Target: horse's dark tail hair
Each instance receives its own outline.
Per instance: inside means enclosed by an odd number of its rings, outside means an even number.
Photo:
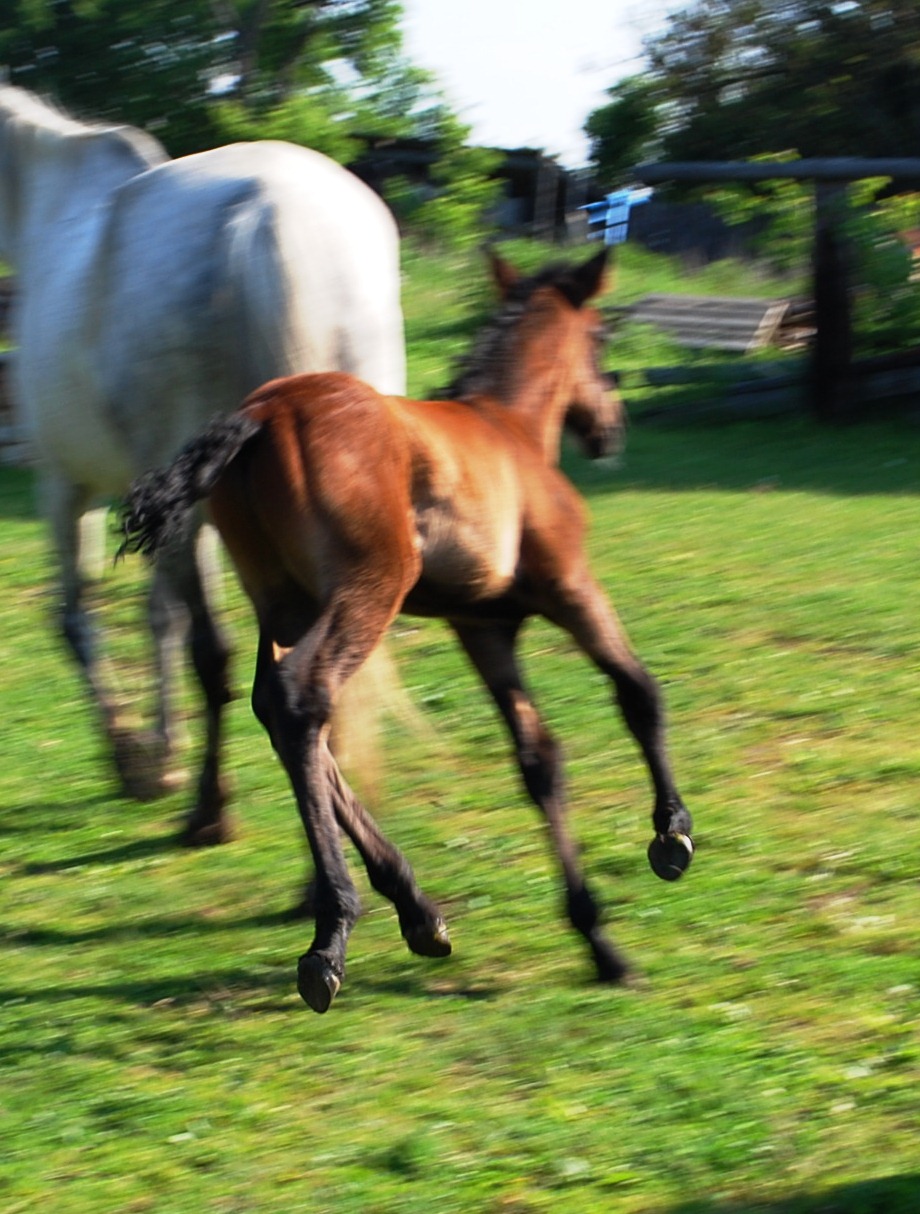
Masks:
[[[261,422],[243,413],[236,413],[228,417],[216,419],[187,443],[168,466],[148,472],[135,480],[119,510],[119,529],[123,537],[116,559],[128,552],[139,552],[152,557],[162,548],[183,535],[195,504],[209,494],[222,473],[261,428]]]

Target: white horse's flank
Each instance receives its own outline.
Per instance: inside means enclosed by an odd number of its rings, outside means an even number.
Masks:
[[[274,376],[327,369],[347,369],[387,393],[405,392],[405,369],[396,228],[383,202],[347,170],[315,152],[277,142],[233,145],[172,161],[153,138],[133,128],[93,126],[74,121],[21,89],[0,86],[0,254],[18,271],[15,389],[23,423],[39,458],[43,497],[61,568],[64,632],[86,674],[127,784],[136,783],[132,755],[111,696],[102,684],[82,600],[78,520],[101,498],[122,493],[137,474],[168,461],[184,441],[216,413],[230,411],[252,389]],[[192,653],[209,705],[209,747],[199,792],[198,827],[223,803],[215,764],[220,702],[226,698],[226,653],[208,609],[200,545],[196,535],[157,567],[150,601],[162,693],[158,729],[164,753],[171,743],[168,667],[180,633],[190,627]]]

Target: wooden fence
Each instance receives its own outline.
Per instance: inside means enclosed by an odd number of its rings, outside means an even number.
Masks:
[[[813,266],[816,321],[807,382],[811,410],[816,418],[825,421],[844,421],[861,416],[876,390],[876,375],[889,372],[853,362],[848,254],[841,219],[845,209],[847,188],[853,181],[870,178],[887,178],[915,188],[920,182],[920,159],[823,158],[792,161],[696,162],[649,164],[634,169],[635,178],[651,186],[668,182],[701,183],[725,181],[754,182],[782,178],[813,182],[815,193],[815,226]]]

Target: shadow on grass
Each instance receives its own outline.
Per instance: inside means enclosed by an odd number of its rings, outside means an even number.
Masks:
[[[395,971],[383,956],[374,959],[375,970],[371,972],[361,965],[350,970],[347,979],[348,985],[341,1000],[341,1007],[349,1003],[366,1011],[384,996],[410,1000],[454,1000],[462,1002],[488,1002],[499,998],[506,990],[500,982],[478,977],[471,979],[469,974],[445,971],[437,961],[418,962],[410,961],[411,970]]]
[[[278,1012],[314,1016],[301,1002],[297,993],[296,951],[281,964],[276,963],[154,975],[108,982],[71,982],[40,987],[0,986],[0,1001],[11,1028],[18,1007],[26,1027],[30,1016],[38,1015],[45,1025],[53,1007],[72,1008],[76,1000],[96,1000],[107,1004],[117,1016],[126,1011],[154,1012],[164,1010],[201,1009],[204,1005],[231,1017]],[[385,998],[402,1000],[408,1005],[435,1000],[463,1003],[494,1001],[505,993],[501,984],[474,978],[461,972],[447,976],[437,968],[426,971],[410,962],[411,970],[392,968],[390,972],[366,973],[359,965],[349,972],[346,988],[338,998],[334,1010],[338,1015],[365,1014]],[[23,1046],[11,1032],[6,1043],[0,1043],[0,1060],[45,1051],[41,1041]]]
[[[206,936],[228,932],[298,927],[302,939],[292,950],[290,968],[283,980],[293,990],[296,954],[305,949],[313,932],[312,923],[291,917],[289,909],[231,918],[194,915],[165,916],[77,930],[42,927],[21,928],[0,925],[0,941],[21,948],[64,950],[91,944],[121,944],[127,947],[142,941],[155,952],[156,942],[179,936]],[[348,988],[349,998],[369,1005],[381,996],[476,1001],[493,999],[502,992],[502,985],[430,963],[410,959],[411,970],[393,968],[394,958],[379,957],[370,965],[359,964],[349,969]],[[132,1002],[153,1003],[164,997],[161,988],[169,987],[171,1002],[194,1001],[207,991],[232,986],[260,984],[266,972],[261,968],[256,974],[239,971],[223,971],[210,974],[180,974],[165,980],[101,986],[68,985],[29,992],[0,989],[0,1003],[43,1000],[52,1002],[70,997],[91,996],[127,998]]]
[[[46,832],[66,831],[92,822],[95,811],[111,805],[115,797],[107,793],[101,793],[75,800],[68,800],[65,805],[52,804],[47,801],[25,802],[0,807],[0,836],[29,835]]]
[[[791,490],[843,495],[920,493],[920,425],[895,421],[840,428],[821,426],[801,417],[727,425],[662,428],[639,423],[631,426],[621,467],[614,469],[588,461],[567,441],[562,467],[585,495],[629,490],[674,491],[708,489],[725,492]]]
[[[20,866],[20,874],[27,876],[44,875],[91,866],[127,863],[157,857],[168,852],[180,851],[181,847],[178,833],[136,840],[103,850],[75,854],[55,860],[26,862]]]
[[[265,997],[283,997],[285,1006],[289,1006],[289,996],[296,991],[293,963],[283,966],[220,969],[117,980],[110,982],[77,982],[46,986],[42,988],[0,987],[0,1003],[10,1012],[17,1004],[29,1009],[72,1003],[81,999],[94,999],[141,1009],[197,1007],[202,1004],[229,1006],[235,1004],[242,1010],[265,1010]],[[5,1051],[0,1046],[0,1058]]]
[[[839,1186],[817,1193],[803,1193],[773,1202],[743,1201],[722,1202],[713,1200],[695,1201],[670,1208],[666,1214],[916,1214],[920,1209],[920,1173],[887,1177]]]
[[[146,941],[191,934],[202,935],[263,928],[268,929],[287,926],[295,922],[287,911],[261,913],[234,919],[224,919],[208,915],[167,916],[117,923],[79,930],[38,927],[20,928],[0,925],[0,940],[23,947],[48,948],[62,948],[93,943]]]

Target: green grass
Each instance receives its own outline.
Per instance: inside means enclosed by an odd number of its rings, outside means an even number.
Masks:
[[[28,473],[0,471],[0,635],[5,745],[0,777],[0,933],[0,1207],[6,1212],[225,1214],[310,1210],[351,1214],[594,1214],[913,1214],[920,1206],[916,1086],[920,1058],[917,950],[920,646],[916,599],[920,431],[891,423],[837,431],[789,421],[721,429],[632,430],[626,467],[617,474],[566,456],[591,509],[593,561],[644,659],[664,684],[678,782],[696,817],[698,854],[686,878],[670,887],[655,880],[645,862],[651,802],[645,773],[599,679],[556,632],[534,624],[522,646],[538,702],[567,747],[573,826],[613,934],[642,973],[632,990],[596,987],[584,951],[561,917],[559,884],[536,816],[520,793],[494,713],[438,625],[401,622],[393,640],[405,681],[433,724],[435,741],[387,727],[389,762],[378,815],[450,920],[456,952],[446,963],[413,958],[403,947],[393,913],[359,881],[367,911],[353,934],[347,982],[329,1015],[317,1018],[297,998],[293,969],[310,931],[283,918],[304,874],[304,844],[283,776],[247,707],[254,639],[246,605],[228,578],[226,616],[240,653],[227,756],[236,787],[237,843],[205,854],[178,850],[171,840],[187,796],[144,807],[120,799],[104,764],[78,681],[52,633],[44,532],[33,513]],[[411,273],[406,296],[414,380],[440,376],[476,306],[460,289],[436,305]],[[142,656],[140,562],[131,559],[97,588],[115,657],[136,671]],[[123,693],[143,706],[143,678],[123,675]]]

